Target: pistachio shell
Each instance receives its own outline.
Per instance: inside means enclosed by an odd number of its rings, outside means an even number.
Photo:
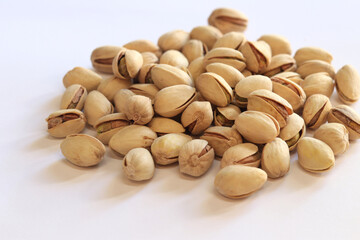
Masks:
[[[114,97],[114,101],[115,107],[117,112],[124,113],[126,113],[125,112],[127,108],[127,104],[128,100],[130,97],[135,95],[133,92],[128,89],[120,89],[122,90],[118,91]]]
[[[97,120],[103,116],[113,113],[114,109],[112,104],[109,101],[103,94],[98,91],[94,90],[89,93],[85,101],[84,109],[84,113],[88,122],[90,125],[94,125]]]
[[[224,107],[216,107],[216,109],[214,111],[214,125],[219,126],[229,126],[229,127],[233,126],[234,122],[236,118],[241,112],[241,110],[237,106],[230,104],[228,106]]]
[[[305,47],[298,49],[295,54],[294,58],[296,61],[298,66],[305,62],[309,60],[321,60],[331,64],[333,58],[331,54],[325,50],[317,47]]]
[[[240,32],[229,32],[225,34],[216,41],[213,47],[214,49],[217,48],[222,47],[231,48],[237,50],[239,50],[241,46],[245,44],[246,40],[246,38],[244,34]]]
[[[82,110],[85,100],[87,96],[87,89],[79,84],[73,84],[68,87],[64,93],[61,100],[60,109],[73,109]]]
[[[302,116],[304,120],[307,127],[312,129],[316,129],[317,128],[321,125],[326,122],[328,114],[332,106],[330,101],[329,98],[323,95],[319,94],[314,94],[307,99],[305,103]]]
[[[119,51],[119,52],[115,57],[112,64],[113,71],[114,75],[122,79],[131,79],[136,77],[141,68],[143,64],[143,60],[142,56],[138,51],[134,50],[123,49]]]
[[[253,75],[253,73],[247,69],[242,70],[241,73],[245,76],[243,77],[247,77]]]
[[[155,96],[159,90],[154,84],[132,84],[128,89],[137,95],[140,95],[145,96],[151,99],[152,103],[154,102]]]
[[[156,56],[160,56],[161,52],[161,51],[157,45],[152,42],[148,40],[140,39],[141,40],[136,40],[129,42],[123,46],[123,47],[127,49],[134,50],[138,51],[139,53],[150,52],[156,54]]]
[[[148,64],[154,64],[159,62],[159,58],[154,53],[150,52],[145,52],[141,53],[143,60],[143,65],[141,66],[144,66]]]
[[[324,124],[317,129],[314,134],[314,138],[318,139],[330,146],[333,151],[334,155],[338,155],[344,153],[349,147],[349,133],[345,126],[339,123],[327,123],[329,124]]]
[[[96,128],[97,134],[96,138],[100,140],[103,144],[107,145],[112,137],[114,135],[120,130],[130,124],[130,121],[129,121],[124,113],[112,113],[114,114],[109,114],[102,117],[98,119],[94,125],[95,130]]]
[[[304,62],[300,65],[298,65],[296,72],[300,74],[302,78],[306,78],[309,75],[315,73],[324,72],[328,73],[330,77],[334,78],[335,76],[335,71],[332,65],[324,61],[320,60],[309,60]]]
[[[318,94],[322,94],[330,98],[333,92],[334,88],[334,84],[333,80],[327,73],[321,72],[320,73],[316,73],[309,75],[301,82],[301,86],[306,94],[307,97],[310,97],[311,95]]]
[[[172,50],[170,49],[178,50],[179,50],[179,52],[189,39],[189,33],[182,30],[173,30],[175,31],[171,31],[164,34],[158,39],[158,45],[163,51]]]
[[[259,167],[261,158],[261,155],[258,148],[255,144],[249,143],[241,143],[231,147],[225,151],[221,160],[221,168],[223,168],[230,165],[243,165],[253,167]]]
[[[241,53],[242,53],[246,60],[246,68],[250,71],[254,73],[259,73],[265,71],[268,66],[270,65],[271,59],[271,49],[269,45],[265,42],[263,41],[259,41],[253,42],[247,41],[240,49]]]
[[[261,167],[267,174],[269,178],[278,178],[284,176],[289,171],[290,167],[290,156],[289,149],[287,143],[280,138],[276,138],[271,142],[266,144],[262,152],[261,163]]]
[[[214,44],[222,35],[222,33],[216,28],[212,26],[199,26],[194,28],[193,28],[191,32],[190,33],[190,39],[196,39],[201,41],[206,45],[209,50],[211,50]]]
[[[287,144],[289,148],[290,152],[296,148],[298,142],[306,133],[306,128],[304,120],[298,114],[294,113],[287,118],[287,122],[286,126],[281,129],[279,137],[284,140]]]
[[[195,83],[199,75],[207,71],[203,65],[203,61],[204,57],[200,57],[194,60],[189,64],[188,71],[190,72],[191,76]]]
[[[143,148],[136,148],[131,150],[124,156],[122,168],[123,170],[128,179],[136,181],[142,181],[151,179],[153,177],[155,170],[155,166],[154,161],[150,153],[147,149]]]
[[[139,95],[135,95],[130,97],[127,102],[127,107],[124,113],[125,113],[128,119],[132,121],[133,121],[134,124],[144,125],[150,122],[154,115],[153,107],[152,106],[151,99],[147,97]]]
[[[269,66],[264,70],[263,74],[270,77],[277,74],[281,72],[288,71],[295,71],[296,69],[296,65],[295,61],[290,55],[286,54],[279,54],[277,55],[272,57]]]
[[[166,64],[177,67],[182,68],[187,68],[189,64],[188,60],[187,59],[180,51],[174,50],[169,50],[165,52],[164,52],[160,58],[159,64]]]
[[[213,120],[212,110],[210,102],[205,101],[203,102],[198,101],[194,101],[186,108],[182,114],[181,118],[181,122],[184,127],[193,135],[198,135],[200,134],[206,129],[210,126]]]
[[[98,71],[106,73],[113,73],[112,68],[112,63],[114,58],[117,54],[122,48],[122,47],[117,46],[113,46],[107,45],[109,46],[102,46],[97,48],[93,50],[91,54],[91,58],[92,66]]]
[[[115,95],[119,90],[128,88],[131,85],[131,81],[127,79],[121,79],[117,77],[113,76],[103,81],[100,84],[97,89],[100,92],[110,101],[113,101]]]
[[[211,63],[206,66],[206,70],[207,72],[211,72],[219,75],[224,78],[224,80],[228,83],[231,88],[234,88],[239,81],[245,78],[242,73],[235,68],[229,65],[221,63]]]
[[[137,77],[138,82],[141,83],[153,83],[151,72],[152,68],[158,64],[151,63],[142,66]]]
[[[151,69],[151,78],[155,85],[160,89],[162,89],[171,86],[183,84],[191,86],[193,86],[193,82],[190,76],[179,68],[165,64],[158,64]]]
[[[66,74],[63,79],[63,83],[66,88],[74,84],[79,84],[85,87],[88,92],[89,92],[96,89],[102,80],[102,77],[96,73],[88,69],[81,67],[76,67],[74,68],[68,72]]]
[[[187,59],[190,64],[191,62],[199,57],[203,57],[208,51],[207,47],[202,41],[194,39],[193,39],[189,41],[183,46],[182,51],[183,54]]]
[[[238,11],[234,9],[226,8],[216,8],[211,14],[208,19],[208,23],[213,26],[219,29],[223,34],[233,31],[243,32],[246,30],[248,22],[248,18],[241,12]]]
[[[269,34],[265,35],[263,35],[257,40],[260,41],[265,41],[270,46],[273,57],[279,54],[286,54],[291,55],[292,51],[291,50],[290,42],[284,37],[279,35]]]
[[[344,103],[349,104],[356,102],[360,97],[360,76],[359,74],[353,66],[349,65],[345,65],[337,72],[335,77],[336,87],[339,97]]]
[[[360,138],[360,115],[353,109],[348,106],[344,105],[340,105],[331,109],[328,115],[328,120],[331,124],[331,122],[335,122],[343,124],[347,129],[349,132],[349,139],[351,140],[355,140],[359,138]]]
[[[300,75],[301,74],[299,74],[295,72],[281,72],[283,73],[279,73],[273,76],[276,77],[283,77],[288,79],[296,83],[301,86],[301,83],[303,80]]]
[[[223,48],[216,48],[208,52],[204,57],[204,61],[203,63],[205,67],[210,64],[213,63],[223,63],[231,66],[241,71],[246,67],[245,59],[241,52],[238,51],[230,48],[226,48],[222,47]]]
[[[149,122],[148,127],[149,127],[160,136],[161,135],[169,133],[181,133],[185,132],[185,130],[183,126],[179,123],[172,119],[168,118],[159,117],[155,117]]]
[[[48,124],[48,130],[47,130],[50,135],[54,137],[61,138],[68,136],[66,135],[75,134],[81,132],[85,127],[86,123],[86,119],[83,113],[80,111],[76,109],[66,109],[64,110],[59,110],[49,115],[47,119],[46,120]]]

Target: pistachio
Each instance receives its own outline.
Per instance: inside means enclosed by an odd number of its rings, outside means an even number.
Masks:
[[[278,178],[283,176],[289,171],[290,167],[290,155],[288,146],[286,142],[280,138],[276,138],[271,142],[266,144],[263,150],[261,158],[261,167],[267,174],[269,178]]]
[[[118,91],[114,97],[114,102],[116,111],[124,114],[127,109],[128,104],[128,100],[130,97],[135,95],[133,92],[128,89],[122,89]]]
[[[131,150],[124,156],[122,168],[124,172],[128,179],[136,181],[142,181],[151,179],[153,177],[155,170],[155,166],[154,161],[150,153],[147,149],[143,148],[135,148]]]
[[[193,39],[189,41],[183,46],[182,51],[183,54],[187,59],[190,64],[191,62],[199,57],[203,57],[208,51],[207,47],[202,41],[194,39]]]
[[[246,30],[248,22],[248,18],[242,13],[234,9],[226,8],[216,8],[211,14],[208,19],[208,23],[213,26],[219,29],[224,34],[232,31],[243,32]]]
[[[171,31],[164,34],[158,39],[158,46],[164,51],[171,50],[171,49],[180,51],[184,45],[188,42],[190,36],[189,33],[182,30],[173,30],[175,31]]]
[[[187,59],[180,51],[174,50],[169,50],[165,52],[164,52],[160,58],[159,64],[166,64],[177,67],[182,68],[187,68],[189,64],[188,60]]]
[[[106,73],[113,73],[112,68],[112,63],[114,58],[117,54],[122,48],[123,47],[115,46],[102,46],[93,50],[91,54],[91,58],[92,66],[98,71]]]
[[[330,123],[334,122],[343,124],[347,129],[349,132],[349,139],[351,140],[355,140],[359,138],[360,138],[360,115],[354,110],[348,106],[344,105],[340,105],[331,109],[328,115],[328,120]]]
[[[230,165],[243,165],[253,167],[259,167],[261,158],[261,153],[260,153],[258,148],[255,144],[249,143],[241,143],[231,147],[225,151],[221,160],[221,168],[223,168]]]
[[[297,147],[298,157],[299,164],[307,171],[315,173],[321,173],[329,170],[335,165],[335,160],[333,152],[331,148],[327,144],[320,140],[313,138],[307,137],[303,137],[299,142]]]
[[[222,35],[222,33],[216,28],[212,26],[199,26],[194,28],[193,28],[191,32],[190,33],[190,39],[196,39],[201,41],[206,45],[209,50],[211,50],[214,44]]]
[[[98,119],[105,115],[113,113],[114,109],[112,104],[109,101],[103,94],[98,91],[94,90],[89,93],[85,101],[84,108],[84,113],[89,124],[93,126]]]
[[[138,82],[141,83],[153,83],[151,72],[152,68],[158,64],[151,63],[142,66],[137,77]]]
[[[359,74],[353,66],[349,65],[345,65],[337,72],[335,77],[336,87],[339,97],[343,102],[347,104],[351,104],[357,101],[360,97],[360,76]]]
[[[281,129],[279,137],[284,140],[287,144],[289,148],[290,152],[291,151],[295,149],[297,145],[299,140],[306,134],[306,128],[304,120],[298,114],[294,113],[287,118],[287,122],[286,126]]]
[[[158,58],[161,54],[161,51],[157,45],[152,42],[148,40],[140,39],[141,40],[136,40],[129,42],[123,46],[123,47],[127,49],[134,50],[138,51],[140,53],[149,52],[154,53]]]
[[[210,64],[213,63],[223,63],[232,66],[240,71],[242,71],[246,66],[245,59],[241,52],[238,51],[230,48],[220,47],[222,48],[215,48],[207,53],[204,57],[204,61],[203,63],[205,67]]]
[[[244,79],[244,77],[242,73],[235,68],[229,65],[221,63],[211,63],[206,66],[206,71],[209,72],[215,73],[224,78],[224,80],[228,83],[231,88],[233,88],[237,85],[236,84],[240,82],[240,80]]]
[[[62,154],[65,156],[68,161],[75,165],[82,167],[88,167],[96,165],[102,161],[104,155],[106,150],[104,145],[100,141],[93,137],[88,135],[82,134],[73,134],[67,136],[62,142],[60,146]]]
[[[181,122],[184,127],[192,134],[194,135],[198,135],[200,134],[212,124],[213,118],[211,105],[210,103],[206,101],[202,102],[198,101],[194,101],[184,110],[181,116]]]
[[[141,53],[143,60],[143,65],[141,66],[144,66],[148,64],[154,64],[159,62],[159,59],[154,53],[150,52],[145,52]]]
[[[253,73],[247,69],[242,70],[241,73],[245,76],[243,77],[247,77],[253,75]]]
[[[73,109],[82,110],[85,100],[87,96],[87,89],[79,84],[73,84],[68,87],[63,95],[61,100],[60,109]]]
[[[151,152],[153,156],[156,163],[162,165],[166,165],[174,163],[178,161],[179,152],[182,146],[188,142],[192,140],[193,139],[189,136],[185,134],[179,133],[169,133],[171,134],[166,134],[154,140],[154,141],[151,146]]]
[[[61,138],[65,137],[70,134],[75,134],[81,132],[85,127],[86,123],[86,119],[83,113],[80,111],[76,109],[66,109],[64,110],[59,110],[49,115],[47,119],[46,119],[48,126],[48,130],[47,130],[50,135],[54,137]]]
[[[189,65],[188,70],[190,73],[194,82],[195,82],[198,76],[206,71],[205,67],[203,65],[203,61],[204,57],[198,57],[198,58],[192,61]]]
[[[217,48],[222,47],[231,48],[237,50],[239,50],[242,45],[244,45],[247,40],[244,34],[240,32],[229,32],[225,34],[216,41],[213,47],[213,48]]]
[[[118,53],[114,58],[112,65],[114,75],[122,79],[131,79],[136,77],[139,71],[143,64],[143,60],[142,56],[138,51],[134,50],[123,49],[118,52]]]
[[[264,70],[263,74],[270,77],[282,72],[289,71],[295,71],[296,69],[296,65],[295,61],[290,55],[286,54],[280,54],[276,55],[271,58],[271,61],[267,68]]]
[[[264,41],[270,46],[272,54],[272,56],[275,56],[279,54],[286,54],[291,55],[292,51],[291,52],[291,47],[289,42],[285,37],[278,35],[268,34],[270,35],[263,35],[257,40],[260,41]]]
[[[280,132],[280,128],[279,124],[276,119],[269,114],[261,112],[255,111],[246,111],[239,114],[235,121],[235,127],[244,138],[253,143],[262,144],[270,142],[274,140],[278,136]]]
[[[334,84],[333,80],[327,73],[321,72],[320,73],[316,73],[308,75],[301,83],[300,87],[301,86],[306,94],[307,97],[310,97],[311,95],[318,94],[322,94],[330,98],[333,92],[334,88]]]
[[[160,117],[155,117],[148,123],[148,127],[149,127],[155,132],[156,132],[158,136],[161,136],[168,133],[181,133],[185,132],[185,130],[183,126],[179,123],[172,119]]]
[[[191,86],[193,86],[193,82],[190,76],[179,68],[170,65],[164,64],[159,64],[151,68],[151,78],[154,84],[160,89],[171,86],[183,84]]]
[[[131,81],[127,79],[123,79],[113,76],[101,82],[97,89],[100,92],[110,101],[113,101],[115,95],[119,90],[128,88],[131,84]]]
[[[216,107],[214,111],[214,125],[217,126],[229,126],[229,127],[233,126],[234,122],[236,118],[241,112],[241,110],[237,106],[230,104],[228,106],[224,107]]]
[[[327,123],[329,124],[324,124],[317,129],[314,134],[314,138],[318,139],[329,145],[332,150],[333,150],[334,155],[338,155],[344,153],[349,147],[349,133],[345,126],[339,123]]]
[[[298,65],[296,72],[300,74],[302,78],[306,78],[309,75],[315,73],[324,72],[328,73],[330,77],[334,78],[335,76],[335,71],[332,65],[324,61],[320,60],[309,60],[304,62],[300,65]]]
[[[154,84],[132,84],[128,89],[137,95],[140,95],[145,96],[151,99],[152,103],[154,102],[155,96],[159,90]]]
[[[301,74],[299,74],[295,72],[290,72],[291,71],[287,72],[282,72],[275,75],[273,76],[276,77],[281,77],[286,78],[292,81],[301,86],[301,83],[303,80],[300,75]]]
[[[330,101],[329,98],[323,95],[319,94],[314,94],[307,99],[305,103],[302,116],[304,120],[307,127],[312,129],[316,129],[321,125],[326,122],[328,114],[332,106]]]
[[[295,59],[298,66],[299,66],[303,63],[309,60],[321,60],[331,64],[333,58],[331,54],[325,50],[317,47],[305,47],[298,49],[297,52],[296,51],[294,58]]]
[[[246,65],[247,69],[254,73],[259,73],[265,71],[268,66],[270,65],[271,59],[271,49],[269,45],[265,42],[263,41],[259,41],[253,42],[247,41],[240,49],[241,53],[242,53],[246,60]]]
[[[63,83],[66,88],[74,84],[79,84],[86,88],[87,91],[89,92],[96,89],[102,80],[102,77],[96,73],[88,69],[81,67],[76,67],[74,68],[68,72],[66,74],[63,79]]]
[[[225,167],[218,172],[215,178],[214,184],[217,191],[222,195],[226,197],[235,199],[247,197],[260,189],[264,185],[267,180],[267,176],[266,172],[258,168],[250,167],[242,165],[231,165]]]
[[[112,113],[114,114],[109,114],[102,117],[98,119],[94,125],[95,130],[97,131],[97,135],[96,138],[100,140],[102,143],[107,145],[112,137],[114,135],[120,130],[130,124],[130,121],[129,121],[124,113]]]
[[[150,122],[154,115],[153,107],[152,106],[151,99],[147,97],[139,95],[135,95],[130,97],[127,102],[127,107],[124,113],[126,114],[127,118],[135,124],[144,125]]]

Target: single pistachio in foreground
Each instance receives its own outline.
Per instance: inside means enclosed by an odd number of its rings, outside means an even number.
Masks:
[[[135,148],[131,150],[124,156],[123,161],[122,167],[123,171],[127,177],[129,179],[135,181],[142,181],[151,179],[153,177],[155,170],[155,166],[154,161],[150,153],[147,149],[143,148]]]
[[[261,163],[261,167],[267,174],[269,178],[278,178],[283,176],[289,172],[290,166],[290,155],[288,146],[286,142],[280,138],[276,138],[271,142],[266,144],[262,152]]]
[[[46,119],[48,126],[48,130],[47,130],[50,135],[57,138],[63,138],[67,136],[67,135],[74,134],[81,132],[85,127],[86,123],[86,119],[84,115],[81,111],[74,109],[67,109],[65,110],[59,110],[49,115],[47,119]]]

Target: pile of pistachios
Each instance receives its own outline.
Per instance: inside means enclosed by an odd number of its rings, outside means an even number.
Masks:
[[[61,143],[61,151],[68,161],[80,167],[87,167],[99,164],[104,159],[107,144],[111,150],[123,156],[122,167],[124,174],[130,179],[136,181],[148,180],[152,178],[158,165],[178,164],[181,173],[195,177],[199,177],[206,173],[213,164],[215,157],[222,161],[214,182],[215,187],[220,194],[230,198],[247,197],[261,188],[269,178],[280,178],[288,173],[290,166],[290,153],[297,151],[299,164],[307,171],[320,174],[331,169],[335,164],[335,155],[343,154],[349,148],[349,140],[360,139],[360,115],[347,105],[333,106],[329,99],[336,87],[339,99],[345,104],[352,104],[360,98],[360,76],[354,67],[346,65],[336,72],[331,64],[333,56],[325,50],[317,47],[305,47],[298,49],[293,57],[290,43],[286,38],[276,35],[264,35],[254,41],[248,41],[243,32],[247,29],[248,19],[244,14],[234,9],[220,8],[214,10],[209,17],[207,26],[197,26],[190,31],[176,30],[165,33],[158,40],[157,45],[147,40],[135,40],[122,46],[100,46],[91,53],[92,67],[99,72],[113,75],[105,79],[93,70],[77,67],[67,72],[63,79],[66,89],[60,104],[60,110],[53,113],[46,119],[50,136],[66,139]],[[87,127],[96,131],[96,137],[80,133]],[[313,137],[305,137],[306,128],[315,130]]]

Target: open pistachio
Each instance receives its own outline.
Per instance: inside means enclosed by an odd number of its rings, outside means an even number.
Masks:
[[[331,64],[333,58],[331,54],[325,50],[317,47],[304,47],[299,49],[298,49],[295,54],[294,59],[295,59],[298,66],[305,62],[305,61],[312,60],[321,60]]]
[[[265,42],[263,41],[257,41],[253,42],[247,41],[240,49],[241,53],[242,53],[246,60],[246,68],[252,72],[255,73],[259,73],[265,71],[266,69],[269,65],[271,61],[271,49],[269,45]]]
[[[150,63],[142,66],[137,77],[137,81],[140,83],[153,83],[151,72],[152,68],[158,64],[152,63]]]
[[[119,52],[114,58],[112,65],[114,75],[122,79],[131,79],[136,77],[139,71],[143,64],[143,60],[142,56],[138,51],[134,50],[123,49],[119,51]]]
[[[295,61],[290,55],[286,54],[280,54],[273,56],[271,59],[271,61],[267,68],[266,68],[262,74],[263,74],[270,77],[282,72],[289,71],[295,71],[296,69],[296,65]]]
[[[349,65],[345,65],[337,72],[335,77],[336,87],[339,97],[343,102],[347,104],[351,104],[357,101],[360,97],[360,76],[359,74],[353,66]]]
[[[241,52],[238,51],[231,48],[228,48],[222,47],[220,48],[215,48],[208,52],[204,57],[204,61],[203,63],[205,67],[210,64],[213,63],[223,63],[232,66],[240,71],[242,71],[246,66],[245,59]]]
[[[131,81],[127,79],[123,79],[113,76],[101,82],[97,89],[100,92],[110,101],[113,101],[115,95],[119,90],[128,88],[131,84]]]
[[[154,140],[154,141],[151,146],[151,152],[153,156],[156,163],[162,165],[166,165],[174,163],[178,161],[179,152],[182,146],[188,142],[192,140],[193,139],[189,136],[185,134],[179,133],[169,133],[171,134],[166,134]]]
[[[154,64],[159,62],[159,59],[154,53],[150,52],[145,52],[141,53],[143,60],[143,65],[141,66],[144,66],[148,64]]]
[[[237,50],[239,50],[241,46],[245,44],[246,40],[246,38],[244,34],[240,32],[229,32],[225,34],[216,41],[213,47],[213,48],[217,48],[222,47],[231,48]]]
[[[204,56],[208,51],[207,47],[202,41],[194,39],[193,39],[191,40],[190,40],[183,46],[182,51],[183,55],[187,58],[188,62],[190,63],[197,58],[200,57]]]
[[[189,33],[182,30],[173,30],[175,31],[171,31],[164,34],[158,39],[158,45],[163,51],[172,50],[170,49],[178,50],[180,51],[184,45],[188,42],[189,38]]]
[[[245,111],[238,115],[238,116],[235,120],[235,127],[244,138],[253,143],[260,144],[264,144],[272,141],[278,136],[280,132],[280,128],[279,124],[275,118],[270,115],[266,113],[255,111]]]
[[[287,122],[286,126],[281,129],[279,137],[284,140],[287,144],[289,148],[290,152],[291,151],[295,149],[297,145],[299,140],[306,134],[306,128],[304,120],[298,115],[298,114],[294,113],[287,118]]]
[[[296,72],[300,74],[302,78],[305,78],[311,74],[315,73],[324,72],[328,73],[330,77],[334,78],[335,76],[335,71],[332,65],[331,64],[321,60],[309,60],[304,62],[300,65],[298,65]]]
[[[290,72],[291,71],[287,72],[282,72],[275,75],[273,76],[276,77],[283,77],[288,79],[296,83],[301,86],[301,83],[303,80],[300,75],[301,74],[299,74],[295,72]]]
[[[153,107],[152,106],[151,99],[147,97],[139,95],[134,95],[129,98],[127,102],[127,107],[124,113],[126,114],[127,118],[135,124],[144,125],[150,122],[154,115]]]
[[[235,199],[247,197],[260,189],[264,185],[267,180],[267,176],[266,172],[258,168],[241,165],[229,165],[220,170],[217,174],[215,178],[214,184],[217,191],[222,195],[229,198]]]
[[[123,47],[127,49],[134,50],[138,51],[140,53],[149,52],[154,53],[158,58],[161,54],[161,51],[157,45],[152,42],[148,40],[140,39],[141,40],[136,40],[129,42],[123,46]]]
[[[321,73],[316,73],[309,75],[302,81],[300,86],[301,86],[306,94],[307,98],[314,94],[322,94],[330,98],[333,92],[334,88],[334,84],[333,80],[328,74],[324,72],[319,72]]]
[[[223,168],[230,165],[243,165],[253,167],[259,167],[261,158],[261,153],[260,153],[258,148],[255,144],[249,143],[241,143],[231,147],[225,151],[221,160],[221,168]]]
[[[317,129],[314,134],[314,138],[318,139],[330,146],[334,153],[334,155],[336,155],[344,153],[349,147],[349,133],[345,126],[339,123],[327,123],[329,124],[324,124]]]
[[[334,154],[331,148],[327,144],[320,140],[313,138],[307,137],[303,137],[299,142],[297,147],[298,157],[299,164],[307,171],[315,173],[321,173],[330,170],[334,166],[335,162]]]
[[[272,54],[272,56],[275,56],[279,54],[286,54],[291,55],[292,51],[291,52],[291,47],[289,41],[284,37],[279,35],[269,34],[267,35],[263,35],[257,40],[260,41],[265,41],[270,46]]]
[[[193,135],[198,135],[200,134],[206,129],[210,126],[213,120],[212,110],[210,102],[204,101],[202,102],[198,101],[194,101],[184,110],[181,116],[181,122],[184,127]]]
[[[163,88],[175,85],[186,84],[186,85],[193,86],[193,82],[191,78],[187,73],[176,67],[166,64],[159,64],[151,68],[151,78],[153,82],[159,89],[163,89]]]
[[[195,88],[191,87],[187,85],[176,85],[168,87],[162,89],[156,94],[154,104],[154,108],[155,112],[164,117],[173,117],[181,113],[187,106],[193,102],[196,96]]]
[[[285,126],[287,118],[293,113],[293,109],[289,102],[275,93],[269,91],[265,89],[260,89],[254,91],[249,95],[247,109],[252,110],[264,112],[269,114],[273,116],[278,122],[281,128]]]
[[[233,88],[237,85],[236,84],[240,82],[240,80],[244,79],[244,77],[242,73],[235,68],[229,65],[221,63],[211,63],[206,66],[206,70],[207,72],[211,72],[219,75],[224,78],[224,80],[228,83],[231,88]]]
[[[97,136],[96,136],[103,144],[107,145],[109,142],[112,136],[116,134],[118,131],[127,126],[131,123],[130,122],[124,113],[112,113],[114,114],[109,114],[102,117],[98,119],[94,125],[94,127],[97,132]]]
[[[79,84],[86,88],[87,91],[89,92],[96,89],[102,80],[102,77],[96,73],[88,69],[81,67],[76,67],[74,68],[68,72],[66,74],[63,78],[63,83],[66,88],[74,84]]]
[[[93,50],[91,54],[91,58],[92,66],[98,71],[106,73],[113,73],[112,68],[112,63],[114,58],[117,54],[122,48],[123,47],[115,46],[102,46]]]
[[[116,111],[124,114],[127,109],[128,104],[128,100],[130,97],[135,95],[131,90],[127,89],[122,89],[118,91],[114,97],[114,102]]]
[[[278,178],[283,176],[289,171],[290,167],[290,155],[288,146],[286,142],[280,138],[276,138],[271,142],[266,144],[262,151],[261,162],[261,167],[267,174],[269,178]]]
[[[70,134],[75,134],[81,132],[85,127],[86,123],[86,119],[83,113],[80,111],[76,109],[66,109],[64,110],[59,110],[49,115],[47,119],[46,119],[48,126],[48,130],[47,130],[50,135],[54,137],[61,138],[65,137]]]
[[[304,120],[307,127],[312,129],[316,129],[321,125],[326,122],[328,114],[332,106],[330,101],[329,98],[323,95],[319,94],[314,94],[307,99],[305,103],[302,116]]]
[[[75,109],[82,110],[85,100],[87,96],[87,89],[79,84],[73,84],[68,87],[63,95],[61,100],[60,109]]]
[[[157,133],[158,136],[162,136],[162,135],[170,133],[181,133],[185,132],[185,130],[183,126],[179,123],[172,119],[168,118],[159,117],[155,117],[148,123],[148,127],[150,127],[153,131]]]
[[[151,100],[153,104],[154,100],[156,93],[160,90],[153,84],[132,84],[128,89],[137,95],[140,95],[145,96],[151,99]]]
[[[189,65],[188,70],[190,73],[195,83],[197,78],[200,74],[201,74],[207,71],[203,65],[203,61],[204,57],[198,57],[198,58],[192,61]]]
[[[329,123],[334,122],[343,124],[347,129],[349,132],[349,139],[351,140],[355,140],[360,138],[360,115],[353,109],[348,106],[344,105],[340,105],[336,107],[333,107],[330,111],[328,115],[328,121]]]
[[[143,148],[135,148],[131,150],[124,156],[122,167],[123,171],[127,177],[128,179],[136,181],[142,181],[151,179],[153,177],[155,170],[155,166],[154,161],[150,153],[147,149]]]
[[[83,134],[73,134],[67,136],[62,142],[60,146],[61,151],[68,161],[75,165],[82,167],[88,167],[96,165],[102,161],[104,155],[106,150],[104,145],[97,139],[91,136]]]
[[[229,126],[229,127],[233,126],[234,122],[236,118],[241,112],[241,110],[237,106],[230,104],[228,106],[224,107],[216,107],[214,111],[214,125],[217,126]]]
[[[238,11],[234,9],[226,8],[216,8],[211,14],[208,19],[208,23],[213,26],[219,29],[224,34],[232,31],[243,32],[246,30],[248,22],[248,18],[241,12]]]
[[[215,154],[220,157],[223,156],[224,152],[232,146],[242,143],[242,138],[241,136],[235,128],[219,126],[214,126],[216,127],[212,127],[208,128],[200,138],[208,141],[209,145],[215,150]]]
[[[222,35],[222,33],[216,28],[212,26],[199,26],[194,28],[193,28],[191,32],[190,33],[190,39],[196,39],[201,41],[206,45],[209,50],[211,50],[214,44]]]
[[[113,113],[114,109],[114,107],[104,95],[98,91],[94,90],[89,93],[85,101],[84,108],[84,113],[89,124],[93,126],[98,119],[108,114],[109,114]]]
[[[188,60],[187,59],[180,51],[176,50],[167,50],[169,51],[165,51],[161,56],[159,62],[161,64],[166,64],[177,67],[182,68],[187,68],[189,64]]]
[[[196,83],[196,87],[203,97],[214,105],[224,107],[231,103],[233,98],[233,92],[231,88],[227,82],[220,76],[214,73],[203,73],[197,78]]]

